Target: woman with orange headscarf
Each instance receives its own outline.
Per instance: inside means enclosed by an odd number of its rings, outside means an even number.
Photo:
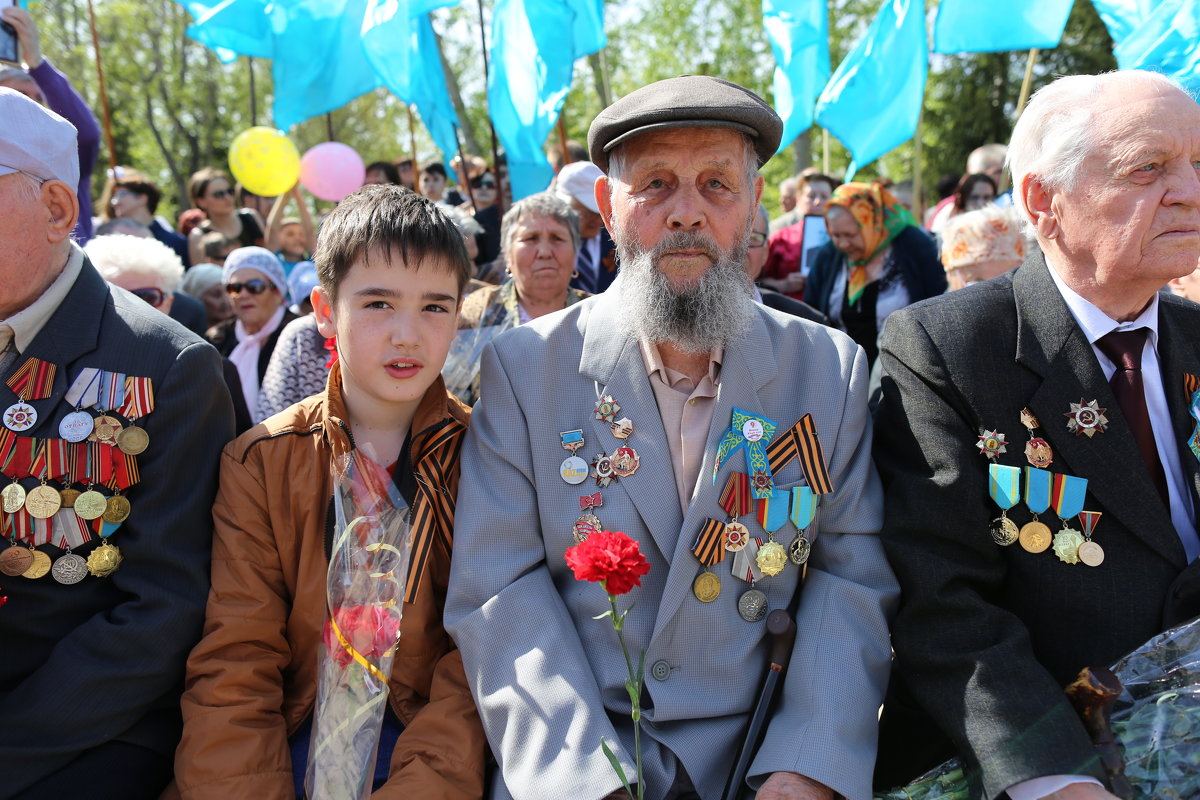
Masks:
[[[818,250],[806,282],[805,301],[828,316],[866,350],[869,364],[873,364],[878,353],[878,338],[887,315],[916,301],[944,293],[948,285],[933,239],[918,227],[910,212],[886,189],[878,183],[851,182],[841,185],[833,194],[824,213],[831,241]]]

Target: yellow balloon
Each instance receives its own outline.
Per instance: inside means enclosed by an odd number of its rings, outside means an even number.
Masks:
[[[255,194],[269,197],[283,194],[296,185],[300,175],[300,156],[295,145],[277,130],[259,125],[244,131],[233,140],[229,153],[229,163],[232,174],[247,190]]]

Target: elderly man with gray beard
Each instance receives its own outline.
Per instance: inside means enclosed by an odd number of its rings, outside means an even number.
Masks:
[[[600,744],[607,741],[628,775],[635,775],[634,737],[621,647],[602,614],[609,607],[603,591],[574,581],[564,551],[595,530],[621,530],[637,542],[652,568],[621,605],[630,609],[622,633],[635,657],[644,650],[647,685],[642,692],[641,743],[645,797],[719,799],[768,663],[766,612],[790,608],[798,629],[781,697],[747,773],[759,800],[869,797],[880,701],[889,675],[888,621],[897,589],[879,543],[880,487],[871,465],[866,363],[861,350],[839,332],[756,305],[743,261],[762,183],[756,169],[777,150],[782,124],[767,104],[746,89],[714,78],[688,75],[642,87],[599,114],[588,133],[591,159],[607,174],[596,181],[596,201],[619,249],[623,271],[608,292],[499,336],[483,353],[481,395],[464,448],[454,559],[446,607],[447,628],[456,639],[500,770],[493,798],[596,800],[625,793]]]

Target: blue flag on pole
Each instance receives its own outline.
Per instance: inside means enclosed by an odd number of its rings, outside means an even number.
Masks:
[[[1039,48],[1052,49],[1059,44],[1074,0],[941,0],[934,25],[934,53],[993,52]]]
[[[1200,3],[1195,0],[1163,0],[1136,29],[1114,47],[1114,53],[1121,69],[1149,69],[1171,76],[1192,91],[1200,90]]]
[[[857,169],[870,163],[915,135],[922,105],[927,74],[928,62],[923,0],[886,0],[864,36],[842,62],[820,95],[816,110],[816,121],[849,149],[853,157],[845,179],[852,180]]]
[[[497,135],[504,147],[514,200],[547,189],[554,172],[541,149],[558,116],[571,86],[575,59],[605,47],[606,39],[603,29],[603,0],[497,0],[493,11],[488,101],[491,118]]]
[[[1153,0],[1092,0],[1093,5],[1107,28],[1115,45],[1119,45],[1136,29],[1148,19],[1154,4]]]
[[[828,16],[826,2],[819,0],[763,0],[764,27],[776,61],[773,85],[775,108],[784,123],[779,151],[786,149],[796,137],[812,125],[816,100],[831,72],[828,42]]]

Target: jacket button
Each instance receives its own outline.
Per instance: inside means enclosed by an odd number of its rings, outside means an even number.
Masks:
[[[664,681],[668,679],[670,674],[671,668],[667,661],[663,660],[659,660],[652,665],[651,674],[657,681]]]

